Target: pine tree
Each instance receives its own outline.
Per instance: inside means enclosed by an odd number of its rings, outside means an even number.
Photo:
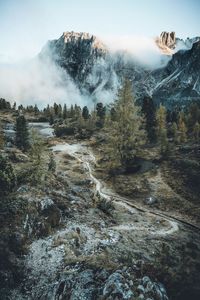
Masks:
[[[81,107],[75,104],[74,109],[74,115],[76,120],[78,120],[82,114]]]
[[[164,154],[168,149],[167,129],[166,124],[166,111],[165,107],[161,104],[160,105],[156,112],[157,130],[157,139],[160,145],[161,149],[161,153],[163,153]]]
[[[64,104],[63,111],[63,119],[65,120],[67,117],[67,108],[66,104]]]
[[[0,194],[6,194],[12,191],[14,188],[16,184],[16,176],[13,168],[11,164],[8,160],[7,158],[1,156],[0,154]]]
[[[174,142],[177,143],[178,141],[178,128],[176,122],[173,122],[171,129]]]
[[[49,124],[52,125],[54,124],[54,118],[52,113],[50,113],[49,120]]]
[[[59,112],[59,107],[55,102],[53,108],[54,106],[54,114],[57,116]]]
[[[200,126],[199,122],[196,122],[194,126],[193,131],[194,140],[198,143],[200,139]]]
[[[59,118],[62,118],[62,107],[60,103],[58,106],[58,114]]]
[[[73,105],[71,105],[70,110],[70,115],[69,113],[70,117],[70,118],[74,118],[75,114],[75,110]]]
[[[46,154],[45,156],[46,148],[44,141],[37,131],[38,130],[33,129],[31,130],[30,141],[30,155],[32,162],[32,171],[30,175],[31,179],[31,180],[34,184],[43,183],[47,171],[46,168],[46,156],[47,158]]]
[[[84,106],[82,112],[82,116],[84,119],[85,120],[89,119],[89,111],[87,107],[88,106]]]
[[[36,116],[39,112],[39,110],[36,104],[35,104],[34,109],[34,113]]]
[[[51,153],[49,159],[48,170],[53,173],[55,173],[56,169],[56,161],[55,161],[53,153]]]
[[[99,102],[101,103],[97,103],[96,108],[96,114],[98,119],[97,123],[97,127],[102,128],[104,125],[106,113],[106,106],[103,106],[103,103]]]
[[[4,147],[4,137],[3,130],[0,122],[0,149],[3,149]]]
[[[192,103],[189,108],[189,110],[187,114],[187,125],[189,130],[192,131],[196,123],[196,122],[200,122],[200,108],[198,104],[196,103]]]
[[[88,120],[86,122],[86,128],[87,130],[92,132],[95,131],[96,127],[97,119],[96,112],[94,111],[92,111],[90,115]]]
[[[135,100],[132,93],[131,81],[125,80],[123,87],[119,90],[118,97],[113,106],[116,114],[116,120],[114,121],[110,118],[107,122],[107,126],[109,143],[108,150],[110,154],[111,159],[115,164],[120,165],[126,169],[135,159],[137,155],[141,145],[145,143],[145,133],[143,127],[143,117],[142,119],[140,108],[135,104]]]
[[[46,108],[45,110],[44,108],[44,113],[47,118],[49,118],[51,113],[50,110],[50,108],[49,103]]]
[[[150,142],[155,142],[156,140],[156,116],[155,112],[156,112],[155,106],[153,102],[152,98],[148,97],[145,97],[143,100],[142,111],[145,117],[146,121],[146,129],[148,138]]]
[[[30,146],[29,141],[29,134],[28,125],[26,120],[24,116],[22,115],[21,115],[17,117],[16,122],[16,144],[18,148],[24,151],[26,151],[28,150]]]
[[[184,114],[182,111],[179,115],[178,124],[179,140],[180,143],[185,143],[187,140],[187,129],[184,119]]]

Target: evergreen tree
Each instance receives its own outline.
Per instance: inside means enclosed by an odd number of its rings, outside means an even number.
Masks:
[[[92,111],[89,117],[89,118],[86,123],[86,128],[87,130],[92,132],[95,131],[96,127],[97,118],[96,113],[95,111]]]
[[[106,106],[103,106],[103,103],[97,103],[96,108],[96,114],[98,118],[97,125],[98,127],[102,128],[104,125],[106,113]]]
[[[29,136],[28,125],[26,120],[24,116],[22,115],[21,115],[17,117],[16,122],[16,144],[18,148],[24,151],[26,151],[28,150],[30,145],[29,142]]]
[[[153,102],[152,98],[148,97],[145,97],[143,100],[142,111],[145,117],[146,121],[146,129],[148,138],[150,142],[155,142],[156,138],[156,111],[155,106]]]
[[[54,118],[52,113],[50,113],[49,120],[49,124],[52,125],[54,124]]]
[[[70,115],[69,113],[70,117],[70,118],[74,118],[75,114],[75,110],[73,105],[71,105],[70,110]]]
[[[200,123],[200,106],[196,103],[192,103],[189,107],[187,111],[187,113],[184,120],[185,120],[185,123],[188,129],[188,132],[193,133],[193,132],[196,122]]]
[[[182,111],[179,115],[178,124],[179,140],[180,143],[183,143],[187,141],[187,129],[184,119],[184,114]]]
[[[161,153],[163,153],[164,154],[168,149],[167,129],[166,124],[166,111],[165,107],[161,104],[160,105],[156,112],[157,130],[157,139],[160,145],[161,149]]]
[[[38,110],[37,104],[35,104],[34,109],[34,113],[36,116],[39,112],[39,108]]]
[[[117,121],[117,116],[116,111],[114,107],[111,107],[110,112],[110,116],[112,121]]]
[[[78,120],[82,114],[81,107],[76,105],[75,103],[74,110],[74,115],[76,120]]]
[[[11,109],[11,105],[10,102],[5,100],[6,99],[0,98],[0,110],[3,109],[1,110],[7,109],[5,110],[10,110]]]
[[[59,112],[59,107],[55,102],[53,108],[54,106],[54,114],[57,116]]]
[[[19,113],[23,113],[24,109],[23,105],[22,104],[18,106],[18,111]]]
[[[116,116],[116,120],[108,119],[107,124],[108,135],[109,143],[108,151],[110,152],[110,158],[115,164],[123,166],[126,170],[130,163],[132,163],[137,155],[141,145],[145,143],[145,132],[143,128],[143,117],[142,119],[140,108],[135,104],[135,100],[132,94],[132,89],[130,81],[125,80],[123,87],[119,90],[118,97],[113,106]]]
[[[171,129],[174,142],[177,143],[178,141],[178,128],[176,122],[173,122]]]
[[[60,103],[58,106],[58,114],[59,118],[62,118],[62,107]]]
[[[84,106],[82,112],[82,116],[84,119],[85,120],[89,119],[89,111],[87,107],[88,106]]]
[[[30,155],[32,163],[32,171],[30,175],[31,180],[34,184],[43,183],[45,176],[47,172],[46,165],[46,158],[47,156],[45,155],[46,149],[46,147],[43,139],[35,129],[33,129],[31,130],[30,141]]]
[[[196,122],[194,126],[193,131],[194,140],[197,142],[199,142],[200,138],[200,126],[199,122]]]
[[[13,110],[16,110],[16,102],[14,102],[13,106]]]
[[[78,118],[76,120],[77,128],[79,131],[85,128],[86,127],[86,123],[87,119],[86,121],[81,114],[80,114]]]
[[[0,155],[0,194],[7,194],[7,193],[12,191],[14,188],[16,184],[16,176],[13,168],[11,164],[8,160],[7,158],[2,157],[2,155]]]
[[[0,122],[0,149],[3,149],[4,147],[4,137],[3,130]]]
[[[56,169],[56,164],[53,153],[52,154],[51,152],[48,166],[48,170],[53,173],[55,173]]]
[[[65,120],[67,117],[67,108],[66,104],[64,104],[63,111],[63,119]]]

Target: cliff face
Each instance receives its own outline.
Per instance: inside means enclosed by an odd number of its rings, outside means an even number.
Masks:
[[[156,42],[164,57],[169,56],[173,57],[165,67],[153,71],[146,68],[128,57],[127,53],[112,54],[101,41],[96,37],[87,33],[64,32],[62,36],[57,40],[49,41],[42,51],[40,55],[42,59],[49,57],[66,71],[76,84],[83,95],[91,98],[91,101],[100,101],[105,102],[112,101],[123,78],[127,77],[132,81],[134,92],[137,98],[141,99],[146,95],[152,96],[156,103],[164,102],[166,106],[170,107],[177,104],[185,105],[186,102],[200,98],[200,82],[199,75],[200,67],[199,60],[200,54],[199,50],[200,44],[199,38],[189,39],[185,41],[176,38],[175,33],[162,32]],[[176,52],[179,48],[184,49],[180,51]]]
[[[91,96],[95,102],[100,98],[99,94],[100,90],[106,93],[114,89],[115,81],[111,58],[108,51],[103,43],[96,37],[88,33],[78,33],[71,31],[73,32],[64,32],[62,36],[57,40],[49,41],[42,51],[40,55],[41,58],[49,57],[60,66],[65,69],[83,94]]]
[[[199,76],[200,68],[200,59],[199,61],[200,53],[200,41],[195,43],[194,43],[191,49],[187,51],[180,51],[174,54],[172,58],[166,67],[160,70],[154,71],[154,78],[157,83],[154,88],[153,93],[153,97],[157,103],[161,102],[165,103],[169,106],[180,105],[187,105],[191,101],[200,101],[200,74]]]
[[[62,36],[57,40],[49,41],[46,46],[42,51],[42,55],[50,54],[53,59],[62,67],[67,70],[70,76],[80,83],[83,83],[87,76],[91,71],[93,66],[98,59],[104,59],[107,53],[106,49],[102,43],[94,36],[87,33],[64,32]]]
[[[155,40],[157,45],[160,49],[163,54],[169,55],[173,54],[173,49],[175,49],[176,45],[176,39],[175,32],[165,32],[165,31],[161,33],[160,37],[156,38],[156,40]]]

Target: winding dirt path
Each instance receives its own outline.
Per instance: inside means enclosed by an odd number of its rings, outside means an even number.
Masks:
[[[112,201],[116,206],[119,206],[131,213],[134,213],[136,210],[146,215],[146,218],[154,216],[158,217],[162,219],[167,222],[166,228],[162,228],[155,231],[153,230],[148,233],[158,236],[163,236],[170,235],[178,231],[179,227],[180,221],[160,213],[156,213],[151,211],[135,205],[129,201],[124,197],[118,195],[118,194],[114,193],[106,188],[104,184],[93,175],[92,166],[96,163],[96,159],[92,152],[87,148],[81,144],[70,144],[66,143],[64,144],[58,144],[52,148],[55,154],[60,152],[62,153],[66,153],[73,157],[84,166],[84,168],[89,175],[91,179],[95,186],[96,192],[100,197],[108,201]],[[141,224],[136,225],[134,224],[119,224],[121,225],[111,227],[113,229],[119,231],[144,230],[147,228]]]

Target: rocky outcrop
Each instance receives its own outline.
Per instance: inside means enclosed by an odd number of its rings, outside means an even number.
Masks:
[[[187,51],[180,51],[173,55],[171,60],[166,67],[160,70],[155,71],[153,74],[154,79],[156,83],[153,89],[152,95],[155,102],[158,103],[162,102],[169,108],[177,105],[180,106],[185,106],[193,101],[199,101],[200,97],[200,78],[199,74],[200,68],[200,63],[199,59],[200,55],[200,41],[195,43],[194,43],[191,49]]]
[[[169,55],[173,54],[173,51],[171,50],[175,49],[176,45],[176,39],[175,32],[165,32],[165,31],[161,33],[160,37],[156,38],[156,43],[162,52],[164,54]]]
[[[143,66],[128,56],[125,52],[114,54],[110,52],[100,40],[96,37],[87,33],[66,32],[57,40],[49,41],[40,54],[40,59],[46,59],[50,57],[56,64],[63,68],[75,83],[83,96],[90,97],[91,101],[96,102],[100,101],[105,102],[112,102],[123,78],[126,77],[132,81],[133,89],[136,98],[141,99],[145,96],[152,96],[156,103],[164,102],[169,108],[177,104],[184,105],[199,98],[200,92],[199,67],[199,38],[183,40],[176,38],[175,32],[162,32],[159,38],[155,40],[161,51],[163,58],[169,60],[168,64],[161,68],[156,68],[153,70]]]
[[[139,279],[135,279],[133,274],[128,273],[132,270],[125,268],[122,270],[118,270],[110,274],[105,269],[99,270],[86,269],[80,272],[76,272],[68,274],[68,276],[63,276],[63,277],[58,284],[54,286],[54,287],[48,295],[49,299],[58,299],[62,300],[66,299],[75,300],[81,300],[85,299],[90,300],[97,299],[102,300],[106,299],[107,300],[120,299],[125,300],[138,299],[149,300],[147,299],[156,300],[168,300],[168,296],[164,287],[161,283],[152,281],[148,276],[144,276],[143,278]]]

